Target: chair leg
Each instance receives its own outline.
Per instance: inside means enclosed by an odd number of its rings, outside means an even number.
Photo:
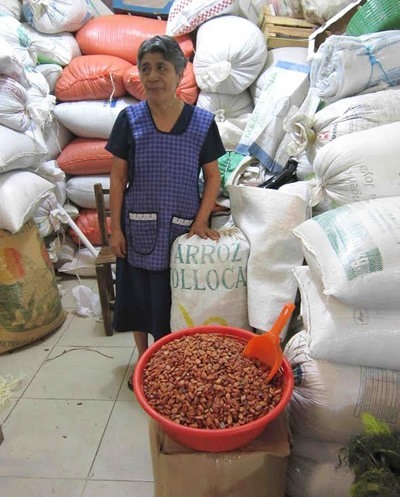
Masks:
[[[102,311],[103,323],[106,335],[111,336],[113,335],[112,320],[111,315],[110,302],[110,298],[107,286],[107,274],[110,269],[109,265],[104,264],[96,266],[96,271],[98,288],[101,307]]]
[[[105,276],[106,274],[106,284],[109,297],[109,300],[115,300],[115,293],[113,276],[112,271],[112,266],[113,265],[110,264],[106,265],[106,267]]]

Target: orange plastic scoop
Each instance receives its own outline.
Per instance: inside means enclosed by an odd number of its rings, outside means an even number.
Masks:
[[[264,334],[250,339],[244,349],[243,354],[246,357],[258,360],[271,368],[266,381],[270,381],[275,375],[281,366],[283,358],[283,353],[281,348],[279,335],[285,325],[291,316],[295,308],[294,304],[288,303],[283,308],[279,316],[271,329]]]

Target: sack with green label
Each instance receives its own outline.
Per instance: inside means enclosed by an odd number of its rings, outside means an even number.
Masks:
[[[171,254],[171,289],[172,293],[171,326],[172,331],[195,326],[212,325],[229,326],[246,329],[251,329],[248,322],[247,305],[247,262],[249,254],[249,244],[242,232],[236,227],[224,227],[219,230],[221,235],[219,240],[203,239],[196,235],[189,238],[185,235],[178,237],[173,244]]]
[[[293,233],[299,238],[304,256],[313,276],[322,280],[323,294],[333,296],[345,304],[357,308],[382,309],[398,309],[400,289],[399,268],[400,220],[400,195],[356,202],[333,209],[306,221],[294,229]]]

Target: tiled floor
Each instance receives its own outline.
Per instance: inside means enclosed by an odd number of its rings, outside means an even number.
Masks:
[[[0,408],[0,417],[5,439],[0,448],[0,497],[153,497],[153,478],[148,441],[147,418],[127,386],[127,379],[131,373],[136,354],[131,333],[116,334],[111,337],[105,336],[102,324],[91,317],[81,317],[76,314],[76,303],[70,289],[82,283],[97,293],[96,280],[87,278],[80,281],[76,279],[60,280],[63,305],[69,314],[62,327],[48,336],[25,347],[0,356],[0,376],[24,377],[20,389],[13,391],[11,400],[4,408]]]

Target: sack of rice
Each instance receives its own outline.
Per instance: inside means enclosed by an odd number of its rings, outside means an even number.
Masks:
[[[213,324],[240,328],[249,329],[247,310],[247,262],[249,251],[249,245],[243,233],[236,227],[219,229],[221,236],[218,241],[203,239],[196,235],[190,238],[185,235],[179,236],[173,243],[171,254],[171,288],[172,292],[171,327],[173,331],[189,327]]]

